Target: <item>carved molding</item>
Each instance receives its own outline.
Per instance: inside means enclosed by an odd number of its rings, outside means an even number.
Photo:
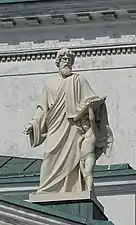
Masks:
[[[94,24],[102,22],[105,23],[114,22],[112,23],[119,22],[124,21],[124,22],[128,21],[129,23],[136,20],[136,9],[130,9],[132,10],[124,9],[115,10],[89,11],[79,11],[83,8],[79,9],[77,13],[73,12],[65,13],[59,12],[61,13],[55,13],[55,11],[51,14],[46,14],[42,13],[38,14],[35,12],[34,14],[30,13],[26,15],[20,16],[7,16],[7,14],[4,18],[4,13],[0,18],[0,28],[12,28],[25,27],[42,26],[63,25],[77,24],[86,23]],[[21,13],[17,15],[23,15],[22,11]]]
[[[96,192],[97,196],[108,196],[119,195],[136,194],[136,187],[135,176],[132,176],[130,175],[129,181],[127,177],[123,184],[122,180],[123,179],[119,180],[119,177],[114,178],[119,181],[114,182],[110,176],[110,180],[107,184],[105,181],[104,178],[99,182],[95,180],[97,182],[94,182]],[[25,184],[28,186],[24,186],[24,183],[20,183],[20,185],[18,188],[15,184],[13,188],[12,187],[6,188],[5,187],[1,188],[0,189],[0,193],[3,195],[10,195],[18,197],[22,199],[22,198],[27,199],[30,193],[36,191],[38,187],[39,177],[33,186],[33,182]]]
[[[136,35],[122,35],[121,37],[117,38],[111,38],[108,36],[100,37],[96,37],[96,38],[91,40],[87,40],[83,38],[79,38],[69,39],[68,41],[50,40],[45,41],[42,43],[34,43],[33,41],[27,42],[21,42],[17,45],[10,45],[7,43],[0,43],[0,53],[16,52],[25,51],[52,50],[58,49],[64,47],[77,48],[82,47],[86,48],[93,47],[104,47],[124,45],[136,44]]]
[[[91,0],[93,1],[87,0],[86,1],[82,0],[76,1],[70,0],[60,1],[62,0],[53,1],[33,0],[15,0],[17,1],[11,0],[1,0],[0,3],[6,3],[4,4],[0,4],[0,12],[1,18],[4,14],[6,18],[8,16],[14,17],[12,16],[23,15],[33,15],[37,13],[42,15],[45,14],[65,14],[70,13],[87,12],[88,10],[92,10],[93,12],[98,11],[106,11],[106,12],[110,9],[113,11],[118,12],[122,9],[131,9],[133,10],[133,12],[136,7],[136,2],[133,0],[125,1],[119,0],[114,0],[110,1],[104,0]],[[14,4],[7,4],[9,3],[13,2],[12,3],[14,2]]]
[[[136,36],[134,35],[126,35],[119,38],[100,37],[93,40],[85,40],[84,38],[74,39],[69,40],[71,41],[60,42],[57,40],[52,40],[46,41],[43,43],[23,42],[18,45],[8,45],[7,43],[3,44],[0,44],[0,62],[23,61],[46,60],[55,59],[58,49],[65,47],[71,48],[73,52],[74,52],[76,57],[90,57],[110,55],[119,55],[136,54]]]

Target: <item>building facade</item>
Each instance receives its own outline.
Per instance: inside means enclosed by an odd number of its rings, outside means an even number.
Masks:
[[[111,1],[82,1],[36,1],[2,0],[0,6],[0,95],[1,113],[0,122],[1,128],[0,154],[10,156],[42,158],[44,151],[44,145],[35,149],[31,149],[27,140],[21,132],[34,114],[42,88],[46,84],[54,88],[58,85],[59,79],[55,65],[55,59],[57,51],[62,47],[69,47],[74,51],[76,58],[73,70],[87,78],[92,87],[99,96],[107,95],[107,102],[110,124],[114,134],[114,145],[113,150],[109,158],[102,156],[97,164],[120,164],[129,163],[135,170],[136,166],[136,93],[136,34],[135,30],[136,22],[136,4],[134,0],[126,1],[117,0]],[[104,204],[105,208],[110,209],[111,214],[113,201],[121,209],[126,206],[122,212],[123,217],[124,211],[129,209],[135,205],[135,193],[133,197],[122,193],[120,197],[100,197],[100,201]],[[135,206],[131,211],[134,211],[132,224],[135,225]],[[117,225],[129,224],[125,218],[122,223],[118,223]],[[117,215],[117,221],[120,221]],[[130,212],[130,219],[132,217]]]

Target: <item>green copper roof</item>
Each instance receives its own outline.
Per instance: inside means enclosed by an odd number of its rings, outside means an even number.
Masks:
[[[2,201],[6,202],[10,204],[13,204],[17,206],[21,206],[28,209],[32,209],[31,210],[43,213],[51,215],[62,218],[69,219],[67,220],[71,219],[74,222],[79,222],[81,224],[86,224],[86,219],[82,217],[78,216],[78,217],[74,215],[70,215],[67,213],[56,210],[52,209],[54,208],[49,208],[49,207],[45,205],[46,206],[41,205],[28,202],[27,202],[23,200],[18,199],[14,199],[14,197],[4,196],[0,195],[0,201]]]
[[[31,174],[31,173],[35,174],[39,174],[42,160],[41,159],[27,158],[16,157],[4,156],[0,156],[0,175],[4,175],[21,174]],[[114,174],[115,173],[116,175],[116,171],[121,172],[121,174],[123,170],[132,172],[136,171],[132,169],[129,164],[113,164],[111,165],[96,165],[94,169],[94,173],[105,173],[109,172]]]
[[[22,158],[3,156],[0,156],[0,172],[1,176],[3,174],[19,174],[25,172],[39,172],[40,170],[41,160],[39,159]]]
[[[96,211],[98,212],[101,213],[99,209],[97,211],[97,207],[95,206],[93,210],[93,205],[94,203],[87,203],[82,202],[80,206],[80,211],[79,208],[79,204],[81,203],[76,203],[75,206],[72,206],[72,203],[64,203],[61,208],[61,204],[56,207],[55,204],[53,205],[48,204],[44,205],[36,204],[22,200],[18,199],[14,199],[14,197],[0,195],[0,204],[4,203],[8,203],[8,206],[16,206],[21,207],[21,210],[26,209],[30,210],[33,212],[40,213],[40,215],[44,214],[45,215],[51,215],[54,217],[63,219],[80,224],[89,225],[113,225],[113,223],[112,222],[107,220],[107,217],[99,218],[99,214],[96,215],[97,218],[98,216],[98,221],[97,219],[93,219],[94,216]],[[90,219],[88,216],[90,213]],[[68,207],[69,204],[69,209]],[[102,213],[104,216],[103,212]],[[65,211],[64,209],[65,207]],[[82,211],[81,209],[82,207]],[[74,208],[74,212],[73,210]]]
[[[16,183],[23,182],[39,182],[40,168],[42,160],[40,159],[24,158],[5,156],[0,156],[0,182],[1,184],[6,182],[9,183],[18,182]],[[132,175],[136,175],[136,170],[134,170],[128,165],[130,164],[113,164],[111,165],[96,165],[94,169],[94,177],[95,179],[107,177],[126,176]]]

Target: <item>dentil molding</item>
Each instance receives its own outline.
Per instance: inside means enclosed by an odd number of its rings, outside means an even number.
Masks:
[[[44,43],[22,42],[17,45],[10,45],[6,43],[2,44],[0,44],[0,62],[22,61],[26,61],[46,59],[54,59],[56,56],[58,49],[65,47],[71,48],[73,52],[74,52],[76,57],[84,57],[99,56],[112,55],[116,55],[135,54],[136,52],[136,36],[134,35],[124,35],[119,38],[101,37],[97,38],[93,40],[85,40],[84,38],[72,39],[68,40],[70,41],[61,42],[58,40],[53,40],[45,41]]]

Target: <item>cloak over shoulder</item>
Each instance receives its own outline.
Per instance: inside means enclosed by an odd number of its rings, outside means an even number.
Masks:
[[[74,74],[63,80],[63,82],[59,88],[57,94],[52,92],[49,88],[45,87],[42,96],[41,100],[37,108],[36,116],[34,117],[30,123],[33,125],[33,132],[30,136],[30,141],[33,148],[41,144],[45,141],[45,152],[40,174],[40,186],[38,191],[54,192],[69,191],[80,191],[84,190],[84,186],[81,175],[79,166],[80,158],[80,149],[78,145],[78,141],[80,137],[74,118],[82,111],[89,102],[99,98],[94,92],[85,78],[76,74]],[[103,109],[99,109],[99,112],[96,119],[98,120],[100,133],[98,142],[97,143],[97,148],[107,148],[107,128],[108,124],[106,112],[103,105]]]

